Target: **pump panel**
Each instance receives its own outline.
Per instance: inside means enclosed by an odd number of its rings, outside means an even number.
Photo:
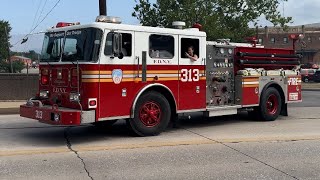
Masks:
[[[207,89],[206,100],[207,106],[231,106],[235,104],[234,68],[234,47],[230,46],[207,45],[206,73],[207,81]]]

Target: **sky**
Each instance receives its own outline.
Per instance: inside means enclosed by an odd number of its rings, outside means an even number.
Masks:
[[[11,35],[12,35],[11,44],[14,44],[38,24],[40,25],[36,28],[35,32],[43,31],[57,24],[57,22],[81,22],[81,24],[90,23],[94,21],[99,12],[98,4],[98,0],[61,0],[58,4],[43,22],[39,23],[49,11],[59,0],[0,0],[0,19],[5,20],[10,22],[12,28]],[[284,6],[284,15],[293,17],[294,23],[291,25],[300,25],[320,22],[320,13],[318,13],[320,6],[320,0],[288,0]],[[108,15],[117,16],[121,17],[123,23],[130,24],[139,24],[139,21],[135,18],[131,16],[135,2],[134,0],[107,0],[108,6]],[[40,41],[37,35],[29,39],[29,42],[23,45],[18,45],[12,48],[14,50],[24,51],[30,49],[41,49],[41,38]],[[271,26],[271,24],[263,20],[261,20],[259,25],[264,26]],[[282,5],[281,7],[281,14],[282,12]],[[151,0],[153,3],[155,0]]]

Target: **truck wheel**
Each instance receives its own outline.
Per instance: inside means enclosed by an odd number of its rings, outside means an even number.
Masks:
[[[129,124],[134,133],[140,136],[152,136],[160,134],[168,125],[170,120],[171,114],[170,105],[166,98],[162,95],[156,92],[148,92],[140,97],[138,101],[134,110],[134,118],[129,120]]]
[[[269,88],[262,94],[260,106],[260,114],[259,114],[261,119],[267,121],[273,121],[277,119],[280,114],[282,106],[282,100],[280,95],[277,89],[276,89],[272,87],[270,88]]]

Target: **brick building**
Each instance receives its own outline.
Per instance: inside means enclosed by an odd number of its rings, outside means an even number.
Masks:
[[[302,45],[298,40],[296,47],[297,52],[303,55],[302,64],[310,63],[315,64],[320,64],[320,23],[315,24],[311,24],[299,26],[293,26],[289,27],[287,31],[283,31],[283,29],[278,27],[267,27],[258,29],[258,37],[259,43],[266,47],[277,48],[293,48],[293,43],[289,36],[289,35],[294,34],[303,34],[305,38],[303,40],[304,44]]]
[[[28,64],[29,68],[32,64],[32,60],[29,58],[21,56],[11,56],[11,60],[12,62],[17,61],[21,61],[22,62],[27,66]]]

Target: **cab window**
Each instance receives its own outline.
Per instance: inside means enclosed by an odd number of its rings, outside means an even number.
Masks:
[[[121,33],[122,39],[122,47],[121,51],[125,57],[131,57],[132,55],[132,34],[128,33]],[[109,32],[106,39],[106,43],[104,53],[105,55],[110,56],[114,54],[112,54],[113,42],[113,38],[114,32]]]
[[[149,54],[150,58],[157,59],[161,58],[162,59],[172,59],[174,56],[174,37],[172,36],[162,35],[158,35],[152,34],[154,35],[150,35],[149,40]]]
[[[200,56],[199,39],[185,38],[181,38],[181,58],[188,58],[188,57],[187,53],[191,51],[193,51],[193,54],[198,56],[199,58]]]

